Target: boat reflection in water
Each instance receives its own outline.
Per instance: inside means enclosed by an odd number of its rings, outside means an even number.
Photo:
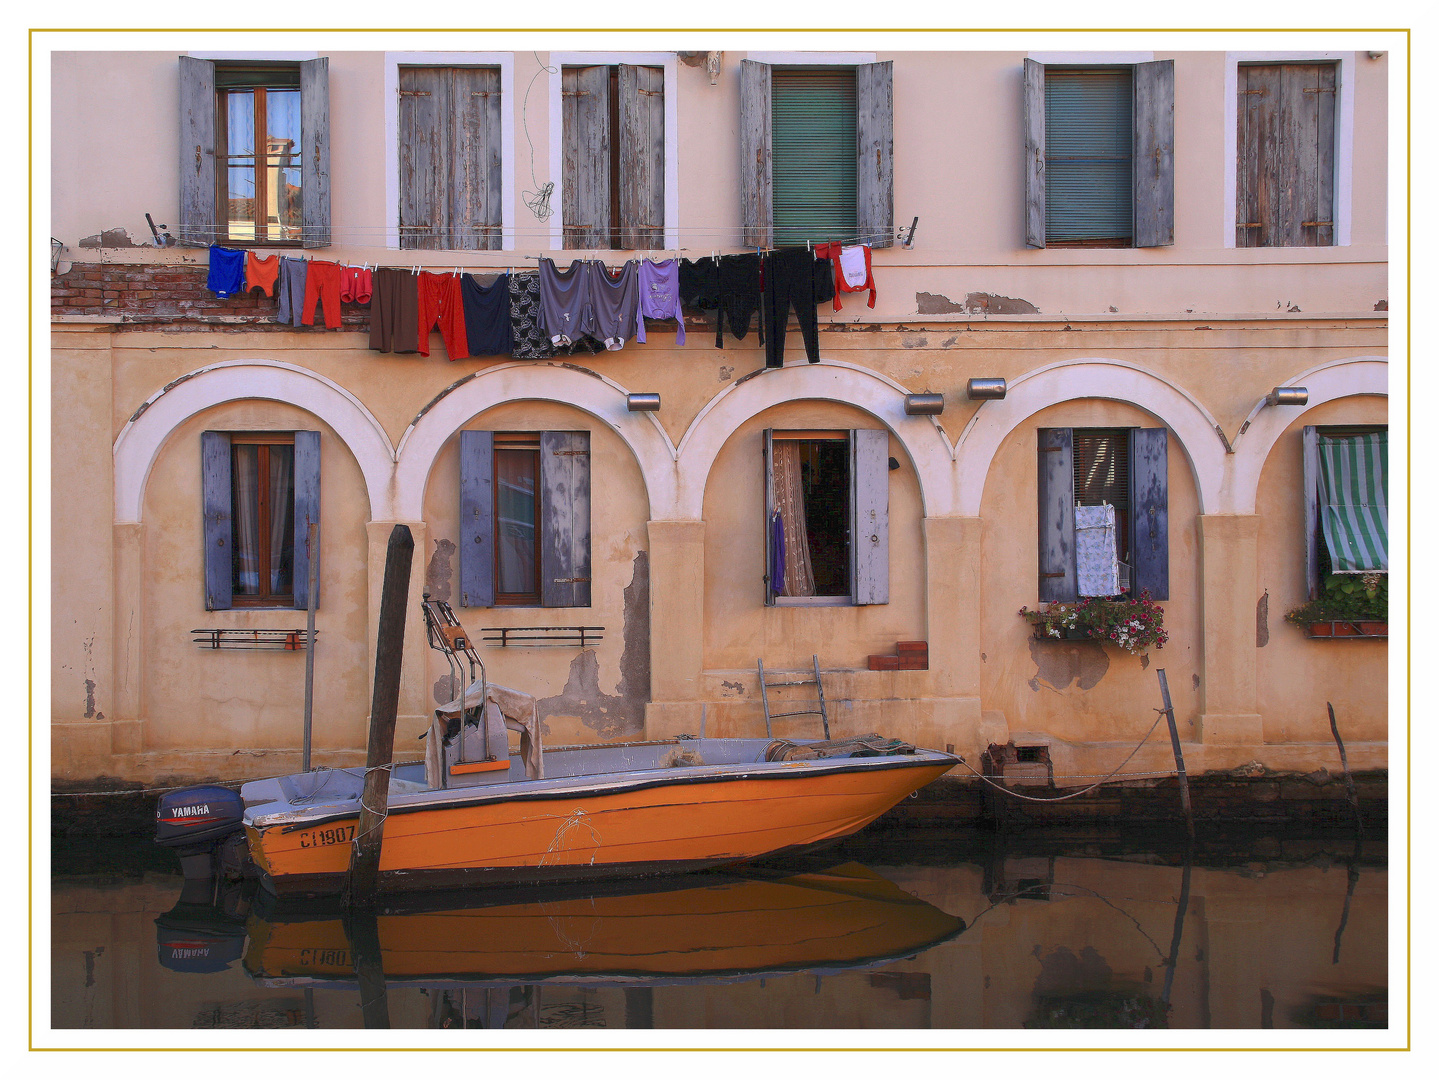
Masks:
[[[367,1026],[386,1026],[382,993],[376,1000],[373,989],[404,986],[429,988],[438,1024],[457,999],[452,990],[504,991],[541,985],[642,987],[742,981],[802,972],[820,975],[878,967],[956,937],[967,925],[856,863],[814,872],[771,877],[717,873],[700,874],[644,891],[574,894],[532,892],[505,899],[427,895],[387,901],[375,915],[349,915],[336,905],[277,901],[263,892],[245,927],[244,967],[258,985],[271,988],[362,988]],[[514,1001],[522,1011],[530,991],[498,994],[468,1022],[502,1027]]]

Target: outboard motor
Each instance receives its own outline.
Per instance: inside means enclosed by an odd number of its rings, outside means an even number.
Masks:
[[[205,785],[178,790],[162,795],[157,806],[156,844],[176,849],[185,879],[206,880],[218,875],[226,849],[243,843],[242,824],[244,804],[240,795],[231,789],[215,785]]]

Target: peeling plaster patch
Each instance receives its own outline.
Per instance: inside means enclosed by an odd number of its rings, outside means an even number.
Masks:
[[[541,699],[537,702],[537,717],[541,724],[553,715],[574,716],[605,739],[643,734],[644,707],[650,696],[649,568],[647,551],[636,552],[631,584],[624,589],[624,647],[620,660],[620,678],[614,695],[606,695],[600,690],[598,658],[594,649],[585,649],[571,663],[565,687],[561,694]]]
[[[1197,673],[1192,675],[1192,686],[1193,690],[1198,691],[1201,684],[1201,680]]]
[[[958,339],[956,335],[946,339],[941,343],[941,347],[946,349],[951,348],[955,345]]]
[[[84,714],[85,718],[95,718],[96,714],[95,701],[95,692],[96,684],[93,679],[85,679],[84,683],[86,691],[86,710]]]
[[[453,571],[452,561],[458,547],[453,541],[446,539],[438,539],[434,541],[435,549],[427,565],[425,587],[433,600],[447,602],[450,598],[450,589]]]
[[[964,304],[964,311],[974,314],[1039,314],[1038,308],[1026,300],[976,292],[970,292],[966,297]]]
[[[982,663],[987,663],[987,654],[981,651],[981,659]]]
[[[732,380],[734,368],[730,365],[722,365],[719,370],[719,381],[726,382]]]
[[[78,246],[84,248],[132,248],[138,246],[148,247],[152,245],[135,245],[126,228],[121,227],[104,231],[100,234],[83,238],[78,242]]]
[[[919,292],[915,296],[919,315],[925,315],[955,313],[962,313],[965,309],[942,294],[935,294],[927,292]]]
[[[1110,305],[1108,309],[1109,313],[1117,313],[1118,311],[1117,306]]]
[[[1269,596],[1267,589],[1256,604],[1256,647],[1261,648],[1266,646],[1269,641],[1268,615]]]
[[[1146,671],[1149,666],[1150,661],[1147,653],[1142,653],[1140,656],[1141,669]]]
[[[1037,692],[1046,684],[1052,689],[1063,690],[1073,682],[1082,690],[1091,689],[1101,681],[1109,668],[1109,660],[1104,648],[1096,643],[1064,643],[1044,642],[1031,638],[1029,642],[1029,651],[1037,669],[1036,676],[1029,681],[1030,688]]]
[[[721,682],[721,692],[723,696],[730,697],[743,695],[745,692],[745,687],[743,683],[728,681]]]
[[[1373,310],[1378,311],[1387,311],[1388,309],[1387,299],[1381,299],[1375,303]]]
[[[907,349],[922,348],[928,345],[928,336],[920,335],[911,335],[903,338],[901,342],[902,347]]]

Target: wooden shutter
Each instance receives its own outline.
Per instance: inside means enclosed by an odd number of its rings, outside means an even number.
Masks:
[[[774,540],[771,520],[775,511],[775,498],[773,469],[774,457],[774,429],[764,429],[763,434],[764,491],[764,514],[763,518],[765,559],[763,575],[764,585],[764,602],[766,606],[774,606],[776,595],[783,582],[774,582],[772,571],[775,557]]]
[[[454,68],[450,74],[453,126],[448,173],[450,178],[450,246],[456,249],[500,249],[502,245],[502,169],[500,72],[495,68]]]
[[[892,60],[860,65],[855,68],[856,100],[856,132],[858,149],[856,169],[857,191],[857,227],[860,240],[876,248],[891,247],[895,238],[894,204]]]
[[[1308,599],[1315,599],[1319,596],[1320,577],[1318,508],[1319,504],[1319,473],[1318,428],[1312,425],[1303,427],[1302,439],[1305,572]]]
[[[308,541],[310,523],[318,524],[320,520],[320,435],[318,431],[301,430],[294,433],[294,492],[293,583],[294,608],[308,610],[309,560],[311,556]],[[317,577],[317,593],[315,607],[319,606]]]
[[[1045,185],[1045,65],[1026,58],[1023,67],[1023,139],[1024,161],[1024,228],[1026,245],[1041,249],[1046,246],[1045,235],[1046,200]]]
[[[1073,432],[1068,428],[1039,428],[1038,433],[1038,596],[1041,601],[1073,601],[1077,599],[1077,569],[1074,532]]]
[[[618,73],[619,169],[620,247],[626,249],[658,249],[664,246],[664,197],[665,175],[664,113],[664,73],[662,68],[619,65]]]
[[[303,153],[301,165],[301,218],[303,246],[307,248],[330,246],[330,210],[331,206],[328,65],[327,56],[300,62],[301,117]]]
[[[460,505],[458,537],[460,580],[460,604],[464,607],[491,607],[495,601],[495,549],[493,435],[491,431],[463,430],[460,434]]]
[[[179,56],[179,199],[177,235],[182,244],[207,245],[219,239],[218,187],[216,157],[216,109],[215,64],[211,61]]]
[[[590,433],[586,431],[544,431],[540,439],[541,601],[545,607],[587,607],[591,604],[590,501]]]
[[[449,225],[445,163],[448,157],[447,116],[442,68],[400,67],[398,75],[399,84],[397,112],[400,201],[399,209],[400,245],[402,249],[438,249],[444,247],[444,234]]]
[[[610,246],[609,236],[611,195],[610,184],[609,71],[605,65],[581,68],[564,68],[562,78],[563,180],[563,240],[565,248],[605,248]]]
[[[858,429],[850,431],[851,503],[853,516],[851,529],[852,557],[852,602],[857,605],[883,604],[889,602],[888,578],[889,556],[888,519],[889,497],[889,439],[887,430]]]
[[[226,610],[232,607],[233,566],[232,481],[231,445],[228,432],[204,431],[201,435],[202,467],[203,549],[205,610]]]
[[[1173,245],[1174,213],[1174,73],[1172,59],[1134,65],[1133,77],[1134,154],[1133,171],[1134,243],[1137,248]]]
[[[1328,246],[1334,244],[1334,164],[1337,69],[1333,63],[1286,63],[1238,66],[1237,146],[1236,245],[1240,247],[1273,246]]]
[[[743,245],[749,247],[771,246],[773,241],[772,190],[772,85],[770,65],[743,59],[740,66],[740,186]]]
[[[1131,535],[1130,542],[1132,567],[1131,594],[1137,596],[1143,588],[1148,590],[1152,599],[1167,600],[1169,591],[1168,529],[1167,522],[1167,489],[1168,479],[1167,456],[1168,432],[1166,428],[1130,428]]]

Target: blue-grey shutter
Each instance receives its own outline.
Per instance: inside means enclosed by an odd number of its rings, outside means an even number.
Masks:
[[[1046,206],[1045,183],[1045,65],[1027,58],[1023,62],[1022,86],[1023,90],[1024,216],[1025,241],[1028,247],[1045,248],[1045,220]]]
[[[232,606],[233,571],[232,482],[231,443],[227,432],[205,431],[201,435],[202,465],[203,550],[205,602],[205,610],[226,610]]]
[[[775,549],[772,522],[775,509],[774,475],[773,471],[774,455],[774,429],[764,429],[763,435],[764,479],[764,513],[763,522],[765,541],[764,584],[764,602],[766,606],[774,606],[777,593],[783,582],[776,582],[772,573],[775,560]]]
[[[1077,71],[1060,71],[1050,67],[1044,75],[1045,197],[1045,233],[1047,241],[1132,238],[1134,229],[1132,161],[1134,137],[1132,68]]]
[[[850,432],[851,471],[852,541],[852,602],[856,605],[884,604],[889,602],[888,581],[889,555],[888,518],[889,500],[889,436],[887,430],[857,429]]]
[[[309,524],[320,522],[320,435],[318,431],[301,430],[294,433],[294,488],[293,591],[295,609],[308,610],[309,561],[312,555],[309,549]],[[314,606],[319,606],[317,577],[317,593]]]
[[[214,62],[187,56],[179,56],[179,201],[176,234],[182,244],[208,245],[219,240],[218,191],[216,169],[216,108],[215,67]]]
[[[853,67],[839,70],[772,70],[772,212],[774,245],[802,244],[808,241],[853,240],[858,232],[856,81]]]
[[[1134,241],[1135,247],[1172,246],[1174,238],[1174,69],[1172,60],[1136,64],[1133,70],[1134,154],[1133,167]]]
[[[1130,430],[1131,538],[1130,542],[1132,566],[1131,595],[1137,595],[1146,588],[1153,600],[1167,600],[1169,589],[1167,498],[1168,475],[1167,460],[1168,428],[1135,428]]]
[[[491,607],[495,601],[495,549],[493,435],[491,431],[464,430],[460,434],[460,504],[458,537],[460,580],[460,604],[464,607]]]
[[[619,176],[619,247],[626,249],[655,249],[663,247],[665,167],[664,127],[664,73],[662,68],[618,65],[618,109],[620,161]]]
[[[331,240],[330,232],[331,214],[329,104],[328,81],[328,57],[322,57],[300,62],[300,78],[303,158],[301,164],[301,218],[303,247],[310,248],[330,246]]]
[[[611,150],[609,124],[610,69],[604,65],[581,68],[564,68],[562,75],[562,120],[563,240],[565,248],[610,248],[610,172]]]
[[[1302,435],[1305,559],[1307,599],[1315,599],[1319,597],[1320,569],[1318,545],[1319,479],[1318,429],[1313,425],[1304,427]]]
[[[740,189],[743,244],[748,247],[771,246],[773,238],[772,175],[773,154],[772,141],[772,65],[743,59],[740,65]]]
[[[855,67],[856,123],[858,150],[856,168],[857,196],[857,236],[863,242],[877,248],[892,246],[895,236],[894,201],[892,60]]]
[[[587,607],[591,604],[590,501],[590,433],[586,431],[544,431],[540,439],[541,601],[544,607]]]
[[[1038,597],[1040,601],[1068,602],[1077,600],[1077,566],[1074,536],[1074,505],[1073,434],[1070,428],[1039,428],[1038,434]]]

